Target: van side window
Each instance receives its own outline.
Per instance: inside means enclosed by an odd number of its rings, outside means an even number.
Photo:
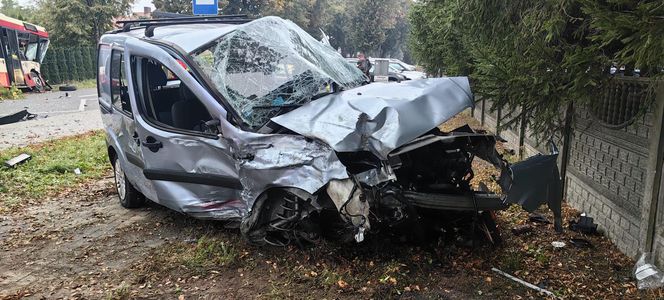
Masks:
[[[205,123],[213,118],[201,102],[186,85],[179,80],[173,72],[161,64],[147,59],[142,59],[143,80],[142,84],[144,93],[142,98],[144,103],[146,118],[158,125],[163,125],[174,129],[201,132],[206,132]]]
[[[128,92],[128,88],[126,85],[126,78],[124,68],[124,62],[123,53],[117,50],[113,50],[111,56],[111,87],[112,103],[115,108],[131,115],[132,111],[131,108],[131,104]]]
[[[97,76],[98,82],[98,93],[100,98],[109,106],[111,102],[110,74],[110,62],[111,50],[110,46],[101,44],[99,47],[98,62],[98,71]]]

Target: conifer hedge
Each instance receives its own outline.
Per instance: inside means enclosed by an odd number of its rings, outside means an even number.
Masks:
[[[521,119],[525,115],[530,129],[539,137],[547,138],[564,125],[563,110],[573,103],[590,103],[611,83],[611,67],[624,68],[626,77],[639,68],[641,77],[662,78],[664,73],[664,1],[659,0],[478,0],[450,1],[418,0],[410,11],[411,31],[411,48],[418,63],[433,74],[470,77],[475,95],[492,100],[494,110],[501,109],[502,117],[509,120],[505,125]]]
[[[71,47],[54,47],[49,49],[41,66],[41,71],[45,79],[51,84],[58,84],[73,81],[77,81],[95,78],[95,58],[96,48],[93,46],[75,46]]]

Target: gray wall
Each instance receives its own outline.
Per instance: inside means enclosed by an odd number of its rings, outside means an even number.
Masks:
[[[638,118],[633,124],[621,129],[610,129],[604,127],[582,108],[577,106],[571,143],[567,177],[567,201],[574,207],[592,216],[613,242],[626,254],[634,257],[638,254],[642,202],[644,195],[645,177],[648,158],[648,139],[652,126],[652,112],[648,113],[645,118]]]

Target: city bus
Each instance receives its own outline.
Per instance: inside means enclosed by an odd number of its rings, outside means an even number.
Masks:
[[[49,43],[49,35],[43,27],[32,24],[0,14],[0,86],[7,87],[14,85],[21,89],[25,89],[42,92],[48,85],[40,73],[40,65],[46,53]]]

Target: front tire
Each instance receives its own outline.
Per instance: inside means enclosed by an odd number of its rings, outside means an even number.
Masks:
[[[122,206],[129,209],[133,208],[137,208],[143,206],[145,201],[143,196],[133,186],[127,179],[124,171],[121,166],[120,160],[116,158],[113,163],[115,184],[119,199]]]
[[[45,86],[40,75],[36,72],[35,71],[31,71],[30,74],[33,81],[35,85],[33,89],[33,90],[38,92],[41,93],[45,91]]]

